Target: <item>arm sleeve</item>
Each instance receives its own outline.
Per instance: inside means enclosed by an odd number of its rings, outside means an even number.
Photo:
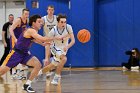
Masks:
[[[73,33],[73,31],[72,26],[67,24],[67,29],[69,33],[69,34]]]
[[[42,18],[45,24],[45,16],[42,17]]]
[[[2,31],[5,31],[6,33],[8,25],[6,22],[3,26]]]

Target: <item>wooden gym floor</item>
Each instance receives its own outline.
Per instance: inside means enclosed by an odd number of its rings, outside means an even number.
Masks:
[[[52,78],[51,78],[46,79],[44,75],[37,80],[33,81],[32,86],[36,92],[37,93],[140,93],[140,72],[130,71],[124,71],[115,69],[109,70],[98,70],[88,69],[80,70],[82,69],[75,70],[77,69],[73,69],[71,70],[64,70],[62,74],[62,78],[61,81],[58,86],[52,85],[50,83]],[[8,73],[1,77],[0,78],[0,93],[27,93],[26,91],[22,90],[22,86],[25,81],[26,80],[12,80],[10,74]]]

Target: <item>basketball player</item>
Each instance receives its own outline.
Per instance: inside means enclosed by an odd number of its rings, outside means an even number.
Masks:
[[[55,14],[54,16],[54,6],[53,5],[49,5],[47,8],[47,15],[42,17],[44,25],[43,24],[43,28],[44,36],[48,36],[48,34],[51,30],[53,27],[57,25],[57,19]],[[43,60],[44,62],[43,61],[44,65],[45,66],[49,64],[50,64],[50,57],[52,57],[52,55],[50,51],[50,47],[51,46],[47,45],[45,47],[45,60]],[[46,76],[49,77],[54,74],[55,68],[50,71],[51,72],[46,73]]]
[[[15,44],[17,41],[17,40],[22,32],[27,28],[27,20],[29,16],[29,10],[27,9],[23,9],[22,12],[22,16],[16,19],[11,26],[9,30],[10,31],[11,39],[11,48],[13,48]]]
[[[16,66],[20,63],[25,65],[32,66],[33,68],[33,69],[30,76],[29,77],[29,78],[25,84],[23,85],[23,89],[27,91],[28,92],[36,92],[32,89],[31,84],[32,80],[35,78],[38,73],[39,69],[40,71],[41,65],[39,61],[36,57],[31,55],[31,54],[28,53],[30,47],[32,43],[32,41],[33,41],[40,44],[45,46],[47,42],[54,40],[54,39],[58,39],[62,40],[61,37],[50,38],[46,37],[42,37],[42,36],[38,34],[38,30],[41,28],[42,24],[42,20],[40,16],[38,15],[34,15],[30,17],[29,22],[29,26],[31,26],[31,28],[29,28],[21,34],[17,41],[17,42],[10,54],[6,57],[6,59],[0,68],[0,76],[4,74],[8,71],[11,70],[9,69]]]
[[[57,25],[57,22],[56,15],[54,15],[54,6],[53,5],[49,5],[47,8],[47,15],[43,17],[42,17],[44,25],[43,28],[44,32],[44,36],[48,36],[48,34],[51,30],[53,27]],[[50,55],[51,57],[50,47],[51,46],[47,45],[45,47],[45,55],[44,66],[45,66],[50,63]]]
[[[14,48],[15,44],[17,41],[17,40],[22,32],[27,28],[27,20],[29,16],[29,10],[27,9],[23,9],[22,12],[22,16],[17,18],[13,23],[10,28],[9,30],[11,35],[10,46],[12,51],[12,48]],[[10,69],[13,71],[13,75],[12,77],[14,78],[19,75],[17,74],[21,72],[18,70],[17,69],[19,68],[16,68],[16,73],[15,71],[14,73],[15,70],[13,69],[14,70]],[[21,66],[21,65],[22,64],[18,65],[21,71],[22,71],[25,66]],[[25,76],[18,76],[22,78],[23,77]],[[18,71],[20,72],[17,72]]]
[[[47,66],[45,67],[41,70],[40,71],[38,75],[39,75],[43,74],[47,72],[56,66],[57,66],[55,75],[51,83],[57,85],[59,81],[61,76],[61,72],[63,68],[65,63],[66,63],[67,59],[66,55],[69,48],[73,46],[75,42],[75,37],[74,39],[73,31],[71,25],[67,24],[66,23],[67,19],[66,21],[66,16],[61,14],[59,16],[58,14],[57,21],[58,22],[56,27],[55,25],[54,28],[49,32],[48,36],[51,37],[61,36],[62,35],[66,37],[62,39],[64,40],[55,40],[53,41],[53,45],[51,47],[51,52],[53,55],[53,59],[51,63]],[[69,43],[69,39],[70,37],[71,41]]]

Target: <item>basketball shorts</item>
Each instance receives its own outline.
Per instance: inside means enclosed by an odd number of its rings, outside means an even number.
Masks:
[[[15,67],[16,66],[20,63],[24,65],[26,65],[29,60],[34,56],[32,55],[27,53],[23,53],[23,54],[18,52],[14,50],[12,50],[8,55],[2,65],[3,66],[7,66],[11,68]]]
[[[65,52],[61,49],[55,46],[54,46],[52,47],[51,48],[51,52],[53,56],[52,63],[53,64],[56,66],[58,65],[59,62],[60,64],[61,59],[61,55],[66,55],[67,52]]]

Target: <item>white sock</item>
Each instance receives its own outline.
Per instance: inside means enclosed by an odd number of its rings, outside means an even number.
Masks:
[[[61,75],[55,74],[55,77],[61,77]]]
[[[43,74],[42,69],[38,72],[38,76]]]
[[[27,80],[26,84],[27,84],[31,86],[31,82],[33,82],[31,80]]]

